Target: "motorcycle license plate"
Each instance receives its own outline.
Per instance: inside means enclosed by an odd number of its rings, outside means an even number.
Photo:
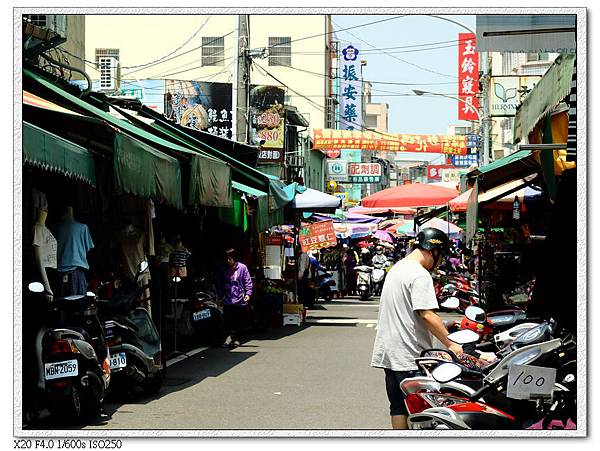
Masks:
[[[77,376],[78,374],[78,363],[76,359],[65,361],[60,362],[50,363],[45,364],[45,379],[48,380],[68,377]]]
[[[126,360],[126,355],[123,351],[121,353],[110,356],[110,369],[112,370],[126,367],[127,359]]]
[[[210,309],[207,309],[203,310],[193,313],[193,320],[196,321],[202,320],[205,319],[210,318],[211,314]]]

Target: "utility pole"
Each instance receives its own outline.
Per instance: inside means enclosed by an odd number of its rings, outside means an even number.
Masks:
[[[234,80],[233,86],[235,91],[232,96],[232,101],[233,139],[239,142],[248,143],[250,115],[248,101],[249,93],[250,71],[250,60],[248,55],[250,34],[249,33],[249,15],[238,15],[237,45],[237,64],[234,73]]]
[[[482,98],[483,106],[482,117],[480,121],[480,126],[483,127],[483,134],[482,138],[483,142],[482,149],[483,154],[480,163],[484,166],[490,163],[490,125],[489,102],[490,89],[489,64],[489,52],[481,52],[482,66]]]

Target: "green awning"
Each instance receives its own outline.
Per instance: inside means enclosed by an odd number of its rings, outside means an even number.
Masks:
[[[89,151],[82,147],[27,122],[23,122],[23,158],[24,162],[66,175],[83,181],[95,187],[96,185],[95,164],[93,155]]]
[[[518,130],[519,136],[527,136],[535,127],[542,117],[546,115],[564,99],[570,93],[573,70],[575,62],[575,55],[571,54],[561,54],[552,65],[531,91],[524,99],[516,114],[515,129]]]
[[[512,181],[524,178],[541,170],[540,166],[536,160],[535,153],[528,150],[522,150],[497,160],[485,166],[475,169],[467,174],[467,178],[472,181],[479,180],[479,190],[483,192]]]
[[[256,222],[255,223],[256,229],[259,233],[264,231],[273,226],[283,224],[284,217],[283,216],[283,209],[269,210],[269,197],[267,193],[247,186],[237,182],[233,182],[232,185],[234,189],[243,193],[248,194],[257,198]]]
[[[180,209],[183,208],[181,189],[181,168],[178,160],[154,149],[150,146],[140,141],[121,133],[116,133],[114,139],[114,164],[115,186],[117,192],[124,192],[143,197],[156,197],[163,200]]]
[[[246,233],[248,226],[248,220],[246,210],[246,205],[241,196],[237,191],[234,191],[232,195],[232,208],[218,208],[218,216],[220,221],[240,228]]]
[[[232,207],[232,178],[230,166],[220,161],[202,158],[194,156],[191,162],[191,174],[189,198],[189,203],[215,207]]]
[[[173,143],[150,133],[136,126],[125,120],[120,119],[84,101],[65,91],[42,77],[27,69],[23,69],[23,74],[35,80],[42,85],[59,95],[66,100],[80,108],[102,119],[123,131],[128,133],[137,138],[142,138],[152,142],[158,146],[167,148],[171,150],[194,155],[203,153],[199,151],[193,151],[187,148]],[[212,158],[204,154],[205,158]]]

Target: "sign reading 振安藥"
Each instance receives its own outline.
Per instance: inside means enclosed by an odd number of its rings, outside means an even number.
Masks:
[[[341,50],[339,95],[340,101],[340,128],[343,130],[362,130],[362,90],[361,61],[359,57],[360,52],[357,46],[350,44]]]
[[[299,231],[299,239],[302,252],[312,251],[324,248],[335,246],[337,243],[333,222],[332,220],[311,223],[313,224],[303,224]]]
[[[333,180],[337,182],[349,182],[348,173],[348,162],[344,160],[339,160],[327,160],[328,174],[329,180]]]
[[[461,100],[458,106],[458,119],[463,120],[471,120],[475,121],[479,119],[478,113],[479,105],[479,101],[477,97],[479,90],[479,63],[478,54],[475,48],[475,35],[470,33],[459,33],[458,58],[458,96]]]
[[[424,135],[377,133],[369,131],[323,129],[314,129],[313,136],[313,149],[325,150],[330,149],[350,149],[373,150],[396,152],[402,152],[407,151],[411,152],[438,153],[458,155],[467,155],[466,135]]]
[[[490,111],[490,116],[515,116],[517,107],[521,104],[526,95],[532,90],[535,85],[541,78],[541,76],[498,76],[491,78]]]
[[[355,183],[378,183],[381,181],[382,171],[382,166],[378,163],[348,163],[348,174],[350,182]]]

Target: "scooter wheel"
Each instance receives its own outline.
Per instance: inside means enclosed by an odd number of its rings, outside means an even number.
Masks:
[[[81,393],[77,387],[73,386],[69,396],[54,400],[49,404],[48,408],[52,416],[57,420],[72,423],[79,421],[82,416],[82,410]]]

